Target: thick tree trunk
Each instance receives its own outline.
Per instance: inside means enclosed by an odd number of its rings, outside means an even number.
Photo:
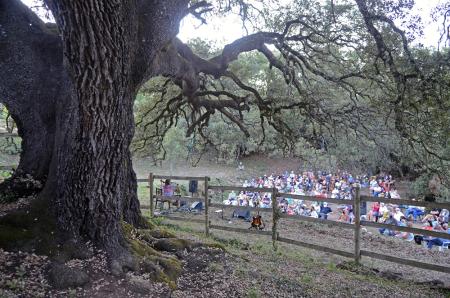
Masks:
[[[186,13],[188,0],[150,1],[122,1],[116,0],[100,1],[46,1],[56,19],[60,35],[56,35],[18,0],[0,0],[0,55],[1,69],[10,75],[0,82],[0,99],[7,104],[19,126],[19,131],[24,140],[24,151],[20,165],[24,171],[47,179],[41,195],[42,202],[48,202],[64,237],[79,239],[84,237],[109,253],[114,268],[120,271],[123,266],[133,266],[121,229],[121,219],[138,226],[141,222],[136,177],[133,171],[129,146],[134,133],[133,102],[138,89],[144,81],[154,74],[151,66],[155,56],[177,33],[179,21]]]
[[[46,25],[27,7],[18,0],[0,0],[0,23],[1,27],[0,42],[0,101],[6,105],[18,126],[18,132],[22,139],[22,149],[19,165],[14,177],[30,176],[42,182],[46,182],[53,158],[54,169],[58,168],[58,159],[54,158],[54,153],[62,148],[54,150],[55,146],[61,147],[61,141],[67,131],[74,128],[68,127],[67,119],[76,119],[70,115],[76,112],[69,91],[71,87],[69,79],[63,66],[63,50],[61,40],[56,31],[56,26]],[[136,179],[132,166],[130,156],[123,167],[127,167],[129,183],[123,196],[123,219],[136,226],[141,224],[141,215],[136,190]],[[57,179],[47,182],[47,191],[45,197],[54,196],[57,188]],[[1,186],[8,187],[17,187],[19,195],[25,191],[36,191],[36,189],[23,190],[23,185],[16,185],[12,178],[10,183]]]
[[[22,150],[17,175],[24,175],[29,174],[39,180],[44,180],[48,173],[48,168],[52,154],[55,125],[55,101],[65,92],[61,88],[60,80],[63,78],[62,49],[59,37],[53,33],[24,5],[20,1],[10,0],[0,0],[0,100],[7,107],[18,127],[18,132],[22,139]]]
[[[120,258],[124,252],[123,238],[121,226],[123,199],[130,194],[134,180],[130,178],[130,153],[128,149],[134,132],[134,123],[132,109],[135,92],[130,79],[130,57],[133,53],[132,22],[133,5],[109,1],[105,1],[100,5],[94,1],[57,1],[49,3],[61,31],[63,39],[64,58],[69,72],[73,90],[73,114],[70,122],[66,120],[68,134],[57,143],[58,153],[58,165],[55,169],[58,177],[57,208],[59,224],[69,233],[75,236],[86,236],[98,246],[104,248],[111,256]]]

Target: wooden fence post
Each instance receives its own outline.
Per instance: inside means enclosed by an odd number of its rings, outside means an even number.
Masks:
[[[205,176],[204,185],[204,189],[205,195],[204,193],[205,209],[205,232],[206,236],[209,236],[209,200],[208,187],[209,177]]]
[[[278,214],[277,189],[274,187],[272,190],[272,195],[271,193],[272,201],[272,220],[273,218],[272,227],[272,238],[273,246],[274,250],[277,250],[277,246],[276,242],[278,237],[277,228]]]
[[[153,173],[150,173],[149,176],[149,182],[148,180],[149,186],[149,190],[150,208],[150,217],[152,218],[154,214],[154,208],[153,191]]]
[[[360,244],[361,238],[360,232],[361,228],[360,219],[361,218],[360,205],[361,200],[360,195],[360,185],[359,182],[356,186],[354,204],[354,208],[353,210],[355,218],[354,242],[355,246],[354,255],[355,263],[359,265],[361,258]]]

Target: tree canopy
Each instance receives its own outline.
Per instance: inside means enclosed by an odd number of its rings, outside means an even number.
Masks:
[[[414,1],[403,2],[357,1],[331,1],[320,4],[315,1],[300,1],[293,5],[281,7],[268,13],[274,2],[249,5],[236,3],[250,34],[220,49],[201,40],[193,40],[178,53],[193,73],[187,78],[168,75],[154,79],[143,87],[136,111],[137,131],[134,143],[136,151],[143,150],[154,157],[164,149],[164,137],[172,127],[177,126],[179,132],[186,131],[185,140],[178,134],[171,133],[172,138],[177,136],[190,157],[194,149],[199,157],[206,148],[215,150],[219,159],[233,159],[239,149],[245,147],[248,152],[280,153],[305,157],[312,152],[325,149],[345,167],[353,165],[358,169],[381,167],[402,174],[422,175],[439,174],[448,185],[449,109],[447,76],[448,52],[446,48],[439,50],[411,44],[421,33],[420,18],[410,14]],[[196,101],[187,99],[184,84],[195,86]],[[218,2],[216,6],[204,6],[214,11],[223,9],[223,2]],[[223,71],[213,67],[217,60],[221,62]],[[445,6],[439,6],[441,17],[447,13]]]

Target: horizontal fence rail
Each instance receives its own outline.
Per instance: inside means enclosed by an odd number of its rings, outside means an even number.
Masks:
[[[154,198],[158,200],[175,201],[180,201],[199,202],[204,202],[204,199],[199,197],[195,197],[177,196],[171,196],[155,195]]]
[[[211,203],[210,206],[210,207],[223,209],[229,209],[244,210],[257,211],[261,212],[272,213],[272,209],[270,208],[251,207],[247,206],[241,206],[227,205],[215,203]]]
[[[450,203],[438,202],[432,202],[422,201],[403,199],[394,199],[375,197],[365,196],[361,196],[361,201],[366,202],[379,202],[398,205],[403,205],[424,207],[435,208],[446,209],[450,209]]]
[[[409,232],[415,234],[429,236],[446,239],[450,240],[450,234],[444,232],[432,231],[424,229],[399,226],[395,225],[381,223],[366,221],[361,221],[361,226],[366,226],[378,228],[384,228],[395,231]]]
[[[248,187],[228,186],[209,186],[209,190],[229,191],[230,190],[240,191],[255,192],[265,192],[269,193],[273,192],[273,189],[271,188],[262,188]]]
[[[206,220],[193,218],[184,217],[166,216],[158,216],[161,217],[166,218],[170,220],[183,221],[188,221],[198,223],[204,224]]]
[[[229,227],[217,225],[210,225],[210,228],[213,229],[221,230],[225,231],[236,232],[240,233],[249,234],[264,235],[271,236],[272,234],[272,232],[260,230],[249,229],[239,228]]]
[[[338,226],[346,229],[350,229],[354,230],[355,229],[355,225],[347,223],[336,221],[324,219],[315,218],[306,216],[298,215],[293,215],[281,214],[280,217],[284,219],[290,219],[300,221],[310,222],[328,225],[333,226]]]
[[[354,204],[354,200],[349,200],[326,198],[319,197],[313,196],[308,196],[298,195],[286,193],[277,193],[277,197],[289,198],[301,200],[314,201],[333,203],[343,205],[352,205]]]
[[[363,256],[429,270],[450,273],[450,267],[391,256],[360,249],[361,235],[361,227],[384,228],[395,231],[408,232],[414,234],[446,239],[450,239],[450,234],[443,232],[433,231],[417,228],[405,227],[368,221],[360,221],[361,214],[360,209],[361,203],[370,202],[381,202],[398,205],[418,206],[432,208],[450,209],[450,203],[440,203],[400,199],[393,199],[365,196],[361,196],[358,186],[353,200],[343,200],[285,193],[279,193],[276,188],[262,188],[231,186],[209,186],[209,177],[169,176],[155,175],[151,173],[147,179],[136,179],[140,183],[148,183],[150,195],[150,205],[142,205],[141,208],[150,208],[150,216],[154,216],[154,200],[173,202],[177,201],[200,202],[204,203],[205,213],[203,219],[189,217],[161,216],[170,220],[199,223],[205,225],[205,232],[208,236],[210,229],[247,234],[272,236],[273,246],[277,250],[277,243],[286,243],[354,259],[358,264]],[[351,252],[292,239],[279,237],[278,224],[279,219],[293,220],[314,223],[354,230],[354,250]],[[289,198],[310,201],[333,203],[341,205],[352,205],[355,217],[354,224],[330,220],[281,213],[278,207],[278,198]],[[217,225],[212,225],[209,219],[209,208],[244,210],[272,213],[272,231],[240,228]],[[209,197],[209,191],[231,191],[231,190],[263,193],[270,193],[272,204],[270,208],[227,205],[216,203],[212,203]],[[204,181],[204,196],[194,197],[153,195],[154,179],[191,180]]]
[[[350,258],[354,258],[354,253],[335,249],[328,247],[323,246],[305,242],[300,241],[286,238],[278,237],[277,240],[278,241],[286,243],[304,247],[308,248],[338,255]]]
[[[155,175],[154,174],[153,179],[162,179],[179,180],[191,180],[198,181],[202,181],[206,178],[203,176],[204,177],[199,177],[191,176],[193,177],[187,176],[179,176],[161,175]]]
[[[423,269],[438,271],[439,272],[450,273],[450,267],[442,266],[443,265],[432,264],[416,261],[415,260],[405,259],[388,255],[378,253],[365,250],[361,250],[361,255],[377,259],[382,260],[388,261],[404,265],[407,265]]]

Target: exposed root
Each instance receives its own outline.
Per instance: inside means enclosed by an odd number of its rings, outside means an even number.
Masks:
[[[16,174],[10,178],[6,179],[4,182],[0,183],[0,203],[7,203],[14,202],[21,198],[30,196],[38,194],[42,189],[43,185],[41,181],[33,179],[32,175],[18,175]]]
[[[25,208],[13,211],[0,218],[0,248],[10,251],[21,251],[49,256],[52,264],[49,268],[48,275],[52,285],[58,288],[83,286],[90,278],[90,273],[82,270],[74,271],[66,265],[75,260],[91,260],[97,255],[92,244],[81,239],[73,239],[59,233],[47,203],[42,199],[37,199]],[[183,269],[182,259],[184,254],[191,251],[195,248],[207,245],[183,239],[176,238],[173,233],[148,221],[147,225],[151,229],[138,229],[127,223],[122,222],[123,240],[117,247],[107,248],[103,252],[109,259],[109,272],[115,276],[128,276],[128,272],[133,275],[145,276],[144,280],[151,280],[165,283],[172,289],[176,289],[176,282]]]
[[[157,281],[165,282],[172,288],[176,288],[176,280],[180,274],[182,269],[182,264],[175,256],[169,255],[159,251],[152,247],[154,243],[159,240],[155,236],[167,235],[173,237],[173,235],[160,229],[154,228],[151,230],[146,230],[136,229],[127,223],[123,223],[123,230],[126,238],[130,245],[132,251],[137,258],[140,259],[139,266],[141,273],[149,273],[152,280]],[[176,238],[161,238],[164,239],[174,239]]]

